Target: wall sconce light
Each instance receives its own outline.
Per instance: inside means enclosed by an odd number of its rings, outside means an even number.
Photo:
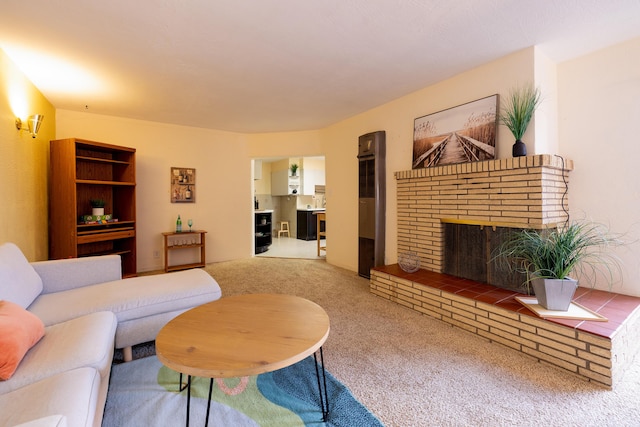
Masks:
[[[28,127],[28,132],[31,134],[32,138],[36,138],[39,129],[45,115],[37,114],[36,115],[32,115],[28,117],[27,122]],[[26,131],[27,129],[22,129],[22,122],[20,118],[17,118],[15,122],[17,129]]]

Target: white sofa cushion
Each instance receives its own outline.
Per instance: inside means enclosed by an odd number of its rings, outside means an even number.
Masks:
[[[43,284],[41,278],[35,271],[23,254],[21,250],[13,243],[0,244],[0,300],[7,300],[15,303],[25,308],[29,306],[43,290]]]
[[[50,424],[54,426],[61,425],[89,427],[96,424],[95,416],[101,379],[99,373],[93,368],[86,367],[60,373],[14,391],[0,395],[0,426],[13,426],[46,417],[62,415],[66,420],[66,424]]]
[[[120,322],[137,319],[194,307],[220,298],[221,292],[220,287],[210,275],[200,268],[172,273],[144,276],[108,282],[50,294],[42,294],[27,309],[41,318],[45,326],[57,323],[95,311],[112,311]]]
[[[32,262],[31,265],[42,280],[43,285],[43,289],[42,293],[51,293],[64,291],[75,288],[121,279],[121,259],[119,255],[105,255],[103,256],[96,256],[53,260]]]
[[[37,344],[28,351],[12,377],[8,380],[0,382],[0,393],[6,393],[36,382],[53,375],[74,369],[87,366],[94,368],[99,372],[102,378],[108,379],[113,355],[115,333],[117,324],[115,316],[110,312],[97,312],[45,328],[45,335]]]
[[[24,423],[22,423],[14,427],[67,427],[67,423],[65,415],[53,415],[44,417]]]

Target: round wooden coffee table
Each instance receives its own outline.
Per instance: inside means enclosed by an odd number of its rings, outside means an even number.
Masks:
[[[187,427],[189,423],[190,387],[192,376],[211,378],[209,397],[210,403],[213,378],[243,377],[274,371],[294,364],[319,351],[321,370],[316,369],[323,418],[325,422],[328,414],[328,406],[322,346],[328,337],[330,326],[328,315],[320,306],[308,300],[295,296],[280,294],[247,294],[222,298],[187,311],[167,323],[160,331],[156,339],[156,353],[159,360],[170,369],[188,375]],[[206,424],[209,418],[209,405],[206,417]]]

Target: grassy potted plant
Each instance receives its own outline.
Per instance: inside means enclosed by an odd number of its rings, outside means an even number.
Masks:
[[[290,165],[291,175],[292,176],[296,176],[298,167],[299,166],[295,163],[294,163]]]
[[[90,204],[92,208],[92,215],[97,216],[105,215],[104,214],[105,201],[102,199],[90,199]]]
[[[621,270],[619,260],[609,249],[622,243],[619,237],[611,235],[605,227],[599,224],[590,222],[575,222],[556,228],[537,230],[525,229],[514,232],[500,245],[497,256],[501,262],[507,262],[510,267],[527,275],[527,285],[531,285],[540,305],[550,310],[567,311],[578,285],[578,280],[570,277],[570,273],[586,281],[594,281],[590,284],[594,287],[596,277],[605,277],[611,285],[616,275]]]
[[[512,153],[513,157],[526,156],[527,153],[526,146],[522,141],[522,137],[526,131],[535,111],[541,102],[541,94],[539,88],[529,85],[511,90],[506,100],[499,116],[499,121],[509,129],[516,140],[513,146]]]

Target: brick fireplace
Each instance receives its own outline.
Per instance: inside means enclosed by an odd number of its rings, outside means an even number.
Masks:
[[[566,221],[568,205],[566,194],[570,172],[573,168],[573,162],[557,156],[545,155],[531,156],[452,165],[397,172],[398,250],[398,254],[410,251],[419,254],[421,268],[442,274],[444,263],[444,223],[456,223],[489,226],[527,228],[542,228]]]
[[[640,325],[640,298],[580,288],[576,298],[583,305],[608,317],[608,322],[599,322],[559,319],[541,319],[514,299],[521,293],[445,274],[445,228],[452,224],[476,225],[481,227],[540,228],[549,227],[566,221],[568,176],[573,167],[572,161],[548,154],[488,161],[396,172],[398,221],[398,254],[409,251],[418,253],[421,270],[408,274],[395,265],[377,267],[371,270],[370,289],[371,293],[530,356],[538,361],[559,367],[595,383],[610,387],[632,362],[640,347],[637,330]]]

